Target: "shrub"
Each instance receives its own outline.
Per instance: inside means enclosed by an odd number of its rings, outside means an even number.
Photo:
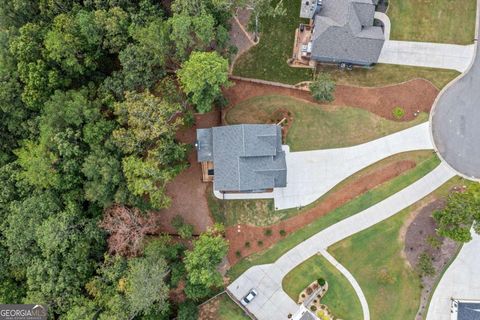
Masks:
[[[185,223],[183,217],[179,215],[177,215],[172,218],[171,223],[172,227],[174,228],[178,231],[184,224]]]
[[[258,240],[257,242],[258,246],[263,246],[263,241],[262,240]]]
[[[312,288],[308,287],[306,290],[306,292],[308,295],[312,294],[313,291]]]
[[[302,293],[301,296],[303,298],[305,298],[305,294]]]
[[[317,307],[313,305],[310,307],[311,311],[313,311],[313,312],[317,310]]]
[[[266,236],[271,236],[272,234],[272,230],[270,229],[266,229],[265,228],[264,233]]]
[[[319,73],[316,78],[309,86],[312,96],[314,99],[320,102],[330,102],[334,100],[335,82],[331,78],[329,74],[325,73]]]
[[[420,274],[423,275],[428,276],[432,276],[435,274],[435,270],[432,263],[432,257],[425,252],[420,255],[418,263],[418,266],[420,270]]]
[[[198,316],[198,309],[194,302],[190,300],[187,300],[179,305],[179,308],[177,316],[177,320],[196,320]]]
[[[238,249],[235,253],[236,257],[239,258],[241,257],[241,253]]]
[[[282,229],[279,231],[279,233],[283,238],[286,234],[286,231]]]
[[[178,232],[181,238],[185,239],[189,239],[192,237],[194,229],[193,225],[187,224],[183,224],[178,230]]]
[[[245,241],[245,246],[246,248],[250,248],[251,245],[249,241],[247,241],[246,243]]]
[[[399,120],[403,118],[405,114],[405,110],[402,107],[398,106],[392,110],[392,113],[394,118]]]
[[[317,279],[317,281],[320,286],[324,286],[326,283],[325,279],[324,278],[321,278]]]
[[[426,240],[429,245],[434,249],[439,249],[442,243],[442,242],[439,238],[435,236],[429,235]]]

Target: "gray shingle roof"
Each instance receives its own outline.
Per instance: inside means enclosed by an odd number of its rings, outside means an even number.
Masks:
[[[323,0],[323,5],[321,10],[314,18],[314,29],[312,37],[312,59],[320,61],[331,62],[343,62],[368,65],[377,62],[384,42],[384,35],[381,27],[373,26],[375,6],[371,0]]]
[[[213,161],[214,169],[214,189],[221,191],[253,191],[286,186],[286,167],[285,154],[281,148],[281,127],[274,125],[267,125],[248,124],[218,127],[197,130],[197,147],[198,161]]]
[[[457,319],[460,320],[480,320],[480,303],[471,303],[459,302],[458,305],[458,314]]]

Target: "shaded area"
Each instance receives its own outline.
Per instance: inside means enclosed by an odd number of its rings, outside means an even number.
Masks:
[[[166,193],[173,200],[169,208],[158,211],[158,218],[160,222],[159,232],[177,233],[171,225],[171,221],[174,216],[179,215],[183,217],[186,223],[193,225],[196,234],[204,231],[213,224],[207,202],[205,193],[209,184],[202,182],[202,173],[200,164],[197,161],[196,151],[193,145],[195,141],[197,128],[208,128],[220,124],[220,111],[213,111],[204,115],[197,114],[195,117],[195,125],[178,132],[177,139],[184,143],[192,145],[192,148],[188,155],[189,167],[177,176],[171,182],[167,184]]]

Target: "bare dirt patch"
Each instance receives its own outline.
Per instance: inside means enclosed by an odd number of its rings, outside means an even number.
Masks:
[[[403,160],[381,167],[374,171],[352,182],[345,185],[338,190],[332,193],[323,201],[313,208],[308,210],[303,213],[287,219],[273,225],[266,227],[261,227],[243,224],[226,228],[226,235],[230,244],[228,258],[232,265],[243,257],[259,252],[269,247],[284,237],[280,234],[280,230],[284,230],[286,234],[293,232],[301,228],[353,199],[385,182],[390,180],[415,167],[415,161]],[[267,229],[271,229],[271,236],[264,235]],[[236,254],[237,250],[241,252],[241,258]],[[246,242],[250,243],[249,247],[244,246]]]
[[[238,9],[234,17],[230,20],[231,28],[229,32],[230,39],[230,43],[237,48],[237,54],[233,57],[230,69],[232,70],[236,59],[256,44],[253,41],[254,37],[252,33],[248,31],[248,22],[251,15],[251,11],[249,10]]]
[[[189,167],[181,173],[172,181],[166,186],[167,194],[172,200],[171,207],[155,212],[157,213],[160,226],[158,232],[176,233],[175,229],[171,226],[170,222],[174,216],[179,215],[183,217],[186,223],[194,225],[195,234],[205,231],[209,226],[213,225],[213,220],[210,213],[206,198],[207,183],[202,182],[202,176],[201,167],[197,161],[196,151],[193,145],[196,140],[196,128],[208,128],[220,124],[220,111],[213,111],[206,114],[199,114],[195,115],[195,126],[182,130],[177,133],[177,139],[181,142],[192,145],[191,151],[188,156]]]
[[[429,298],[435,285],[443,271],[458,251],[460,245],[450,239],[437,236],[436,231],[436,223],[432,216],[433,212],[442,209],[445,205],[445,199],[437,199],[432,197],[426,204],[416,210],[407,221],[404,229],[403,229],[405,240],[404,254],[410,266],[420,272],[419,262],[421,254],[426,254],[432,258],[432,265],[435,271],[434,276],[424,276],[421,278],[422,284],[422,290],[419,310],[415,319],[419,320],[423,319],[423,314],[426,310]]]
[[[361,87],[341,85],[336,85],[335,100],[329,105],[355,107],[367,110],[389,120],[400,121],[409,121],[415,119],[415,112],[429,112],[439,91],[433,84],[428,81],[421,79],[415,79],[403,83],[382,87]],[[229,107],[234,106],[240,102],[253,97],[268,95],[284,95],[304,100],[321,105],[312,98],[310,92],[306,90],[290,88],[259,83],[254,83],[243,80],[233,79],[234,85],[228,88],[224,91],[225,95],[229,101]],[[405,112],[405,116],[400,120],[393,116],[392,112],[395,107],[401,107]],[[226,114],[227,110],[222,113]]]

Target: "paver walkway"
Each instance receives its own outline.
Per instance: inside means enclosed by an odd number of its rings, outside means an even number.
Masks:
[[[458,256],[444,274],[435,291],[431,301],[427,315],[427,320],[451,320],[451,315],[450,311],[451,303],[451,298],[470,300],[480,300],[480,236],[472,232],[473,240],[463,246]]]
[[[298,308],[297,304],[282,290],[282,280],[285,275],[306,259],[335,243],[382,221],[418,201],[439,187],[456,174],[446,165],[440,164],[436,169],[406,188],[388,198],[361,212],[337,223],[325,229],[291,249],[272,264],[255,266],[249,269],[231,284],[228,289],[237,299],[241,299],[251,288],[257,288],[258,296],[250,303],[246,308],[260,320],[285,319],[289,313],[295,313]]]

